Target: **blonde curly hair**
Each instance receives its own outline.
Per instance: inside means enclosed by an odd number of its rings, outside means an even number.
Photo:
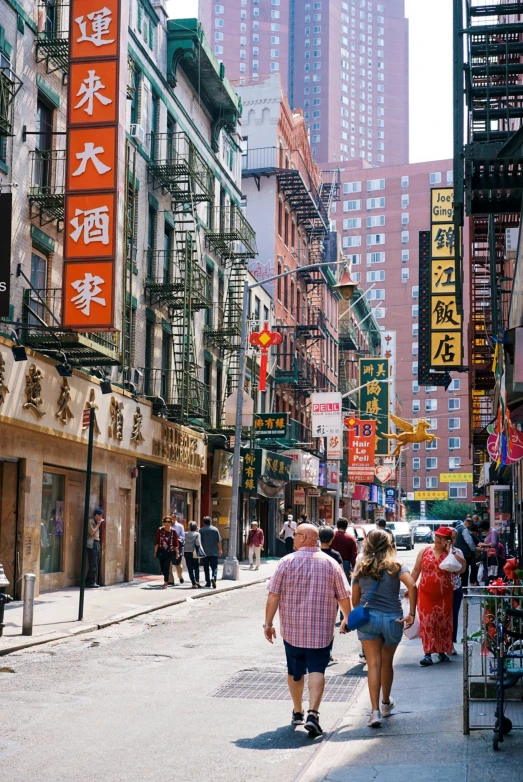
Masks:
[[[352,578],[364,578],[369,577],[377,580],[382,577],[383,571],[385,571],[391,576],[396,576],[401,568],[401,564],[397,562],[395,550],[393,546],[393,539],[388,533],[380,529],[370,531],[364,545],[363,556],[357,565]]]

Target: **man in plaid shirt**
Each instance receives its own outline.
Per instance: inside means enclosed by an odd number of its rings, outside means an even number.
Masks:
[[[318,529],[310,524],[301,524],[296,531],[294,540],[295,552],[283,557],[268,585],[269,596],[267,601],[264,635],[271,644],[276,636],[273,620],[279,609],[281,633],[286,651],[288,672],[288,684],[293,703],[292,725],[304,724],[303,704],[304,676],[308,672],[309,708],[304,727],[312,737],[322,735],[322,730],[319,723],[319,710],[325,683],[324,674],[330,658],[338,603],[345,617],[351,611],[350,588],[342,569],[336,562],[317,547]]]

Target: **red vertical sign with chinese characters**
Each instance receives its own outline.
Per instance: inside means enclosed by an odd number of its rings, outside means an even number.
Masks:
[[[67,161],[65,198],[64,260],[62,304],[62,322],[65,327],[84,331],[111,330],[115,328],[115,293],[119,199],[118,186],[123,176],[122,165],[123,134],[121,84],[123,63],[127,61],[127,52],[121,44],[127,39],[121,34],[125,23],[122,18],[121,0],[70,0],[70,58],[68,88]]]

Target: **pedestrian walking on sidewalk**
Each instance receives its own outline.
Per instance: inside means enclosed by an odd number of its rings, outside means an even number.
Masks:
[[[179,544],[177,532],[172,527],[172,521],[171,516],[165,516],[162,521],[162,526],[156,532],[154,548],[154,555],[158,558],[160,566],[164,579],[164,583],[161,589],[166,589],[168,586],[171,564],[179,556]]]
[[[472,533],[474,523],[471,517],[467,516],[464,521],[460,522],[456,528],[456,546],[462,552],[466,562],[466,567],[461,576],[461,581],[462,587],[467,587],[469,583],[469,577],[473,586],[477,581],[476,550],[477,546]]]
[[[189,521],[189,529],[185,535],[185,541],[184,556],[189,576],[192,584],[192,588],[202,588],[199,582],[200,576],[199,564],[201,559],[205,556],[197,523],[194,521]]]
[[[398,562],[393,539],[383,530],[377,529],[370,532],[365,542],[363,554],[354,571],[352,587],[353,606],[367,606],[371,618],[356,631],[364,651],[368,669],[368,685],[371,702],[371,714],[367,725],[373,728],[380,726],[382,717],[389,717],[395,704],[390,695],[394,678],[393,661],[397,647],[401,640],[404,627],[408,628],[413,624],[416,610],[417,589],[408,568]],[[400,586],[402,582],[408,590],[410,606],[409,615],[403,616],[400,598]],[[347,620],[343,621],[341,629],[345,633]]]
[[[331,545],[335,535],[334,531],[331,527],[325,526],[319,530],[320,549],[329,556],[343,568],[343,561],[341,556],[338,551],[332,550]]]
[[[296,522],[294,522],[292,514],[287,516],[280,533],[280,538],[283,538],[285,547],[286,554],[292,553],[294,549],[294,537],[297,526]]]
[[[264,544],[264,533],[259,527],[257,522],[254,520],[251,524],[251,528],[248,534],[247,542],[249,561],[249,570],[259,570],[261,554]],[[254,567],[254,559],[256,563]]]
[[[453,588],[453,629],[452,642],[453,640],[452,653],[453,656],[458,655],[455,646],[457,642],[457,636],[459,616],[463,595],[463,590],[461,582],[461,574],[467,569],[467,564],[462,551],[455,547],[457,535],[456,529],[452,529],[452,545],[451,550],[459,561],[463,560],[462,570],[457,573],[451,573]]]
[[[420,551],[412,572],[412,577],[416,583],[420,577],[418,592],[418,612],[421,638],[424,652],[420,665],[424,667],[433,665],[432,654],[438,654],[440,662],[449,662],[448,654],[452,654],[453,604],[453,585],[451,573],[440,569],[440,565],[450,551],[452,538],[452,529],[443,525],[435,531],[434,544]]]
[[[350,574],[355,565],[358,554],[358,548],[356,540],[347,531],[348,523],[346,519],[341,518],[337,522],[337,529],[331,547],[332,551],[337,551],[341,556],[343,562],[343,566],[345,574],[350,585]]]
[[[88,568],[85,583],[85,588],[98,588],[98,584],[96,580],[98,575],[101,549],[100,538],[100,527],[104,521],[102,508],[96,508],[93,512],[93,518],[89,520],[87,544]]]
[[[280,630],[286,652],[288,675],[288,685],[293,703],[292,725],[304,725],[303,697],[304,687],[304,676],[308,672],[309,707],[304,726],[312,738],[323,734],[318,718],[325,682],[324,674],[329,661],[333,639],[338,603],[346,616],[351,609],[350,588],[342,570],[335,561],[317,548],[318,528],[309,524],[302,524],[296,531],[294,542],[295,552],[281,559],[268,585],[269,594],[266,607],[264,635],[271,644],[276,636],[273,620],[279,610]]]
[[[173,559],[173,566],[176,570],[181,585],[184,583],[183,572],[183,559],[185,539],[185,528],[178,520],[176,512],[171,513],[172,527],[176,532],[178,536],[178,544],[179,548],[178,552],[178,556]],[[173,574],[173,585],[175,585],[174,576],[174,571]]]
[[[203,519],[203,525],[200,529],[200,534],[202,542],[202,546],[205,552],[205,556],[202,561],[205,575],[206,587],[216,589],[216,585],[218,568],[218,557],[222,555],[221,536],[218,529],[212,525],[212,518],[206,515]]]

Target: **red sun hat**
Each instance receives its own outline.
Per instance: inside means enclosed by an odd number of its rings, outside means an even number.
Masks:
[[[441,526],[435,531],[435,535],[442,537],[451,539],[453,534],[453,530],[449,527],[445,526]]]

